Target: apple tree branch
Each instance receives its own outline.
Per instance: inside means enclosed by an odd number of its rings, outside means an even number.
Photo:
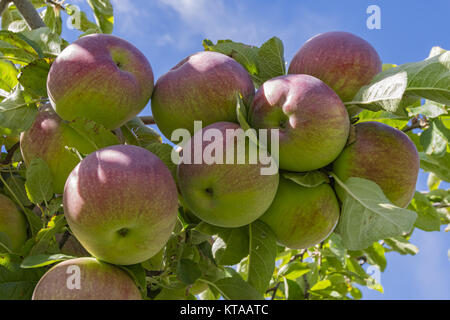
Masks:
[[[37,29],[42,27],[46,27],[46,25],[41,18],[39,14],[32,4],[29,0],[12,0],[15,5],[31,29]]]

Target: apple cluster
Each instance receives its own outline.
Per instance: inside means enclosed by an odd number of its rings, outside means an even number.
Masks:
[[[341,203],[345,200],[345,191],[328,183],[306,188],[285,177],[288,172],[299,173],[327,169],[344,181],[351,177],[365,178],[377,183],[391,202],[400,207],[406,207],[413,197],[419,168],[419,157],[415,146],[403,132],[381,123],[363,122],[352,125],[350,120],[361,110],[347,109],[345,104],[382,69],[381,60],[374,48],[365,40],[347,32],[328,32],[311,38],[297,52],[290,64],[288,74],[268,80],[256,90],[250,75],[242,65],[227,55],[210,51],[196,53],[182,60],[154,83],[152,68],[143,54],[129,42],[113,36],[97,34],[83,37],[67,47],[52,64],[46,85],[51,104],[42,107],[31,128],[21,135],[21,151],[26,165],[36,158],[44,159],[53,175],[55,191],[63,194],[64,213],[71,231],[84,250],[94,257],[73,259],[56,265],[42,277],[35,289],[32,299],[139,299],[140,295],[132,279],[117,266],[142,263],[163,250],[176,224],[179,204],[205,223],[224,228],[239,228],[260,219],[272,229],[281,245],[291,248],[307,248],[323,241],[332,233],[339,220]],[[69,122],[79,117],[89,119],[113,131],[135,117],[151,99],[152,114],[160,131],[170,140],[173,130],[187,129],[194,136],[182,148],[192,150],[195,138],[211,128],[223,133],[229,129],[240,129],[235,107],[238,93],[248,108],[248,124],[255,129],[279,130],[278,173],[270,175],[261,175],[262,163],[227,164],[179,163],[175,179],[161,159],[145,148],[127,144],[117,145],[98,150],[69,126]],[[13,248],[20,247],[26,239],[26,222],[8,198],[0,197],[3,209],[9,206],[6,224],[0,223],[0,230],[11,237]],[[81,289],[72,291],[67,284],[67,269],[70,265],[79,269]],[[222,145],[224,150],[237,150],[236,141],[223,134]],[[80,161],[65,146],[69,144],[87,157]],[[194,133],[194,121],[202,121],[204,128]],[[94,292],[108,293],[106,297],[97,297]],[[205,142],[201,151],[209,146]]]

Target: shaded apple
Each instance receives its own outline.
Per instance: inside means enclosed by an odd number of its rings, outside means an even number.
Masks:
[[[279,129],[279,168],[297,172],[314,170],[330,164],[339,154],[345,146],[349,133],[350,123],[346,109],[339,97],[323,81],[308,75],[289,75],[278,77],[265,82],[258,90],[251,106],[249,114],[249,124],[256,129]]]
[[[377,74],[382,71],[382,63],[378,54],[374,48],[365,40],[353,34],[346,32],[335,31],[323,33],[311,38],[300,48],[291,61],[288,72],[290,74],[306,74],[314,76],[320,79],[330,86],[340,97],[345,102],[351,101],[362,86],[367,85],[373,78]]]
[[[187,143],[183,149],[183,161],[178,166],[177,172],[179,187],[186,205],[200,219],[210,224],[222,227],[239,227],[249,224],[261,216],[271,203],[275,195],[278,184],[278,170],[272,175],[261,175],[261,170],[264,166],[259,159],[252,164],[249,160],[249,142],[245,148],[245,160],[241,165],[235,161],[231,164],[226,164],[226,154],[232,150],[231,157],[236,161],[238,156],[237,140],[231,135],[226,134],[227,129],[233,131],[241,128],[237,124],[228,122],[219,122],[199,130]],[[203,155],[211,143],[204,141],[196,146],[196,142],[203,139],[205,132],[214,132],[208,130],[215,130],[219,135],[213,139],[215,144],[222,147],[223,153],[220,159],[222,163],[215,163],[209,164],[205,160],[198,164],[194,164],[195,151],[200,151]],[[191,150],[190,158],[186,155],[186,150]],[[190,160],[191,164],[186,163],[186,159]]]
[[[418,152],[414,144],[405,133],[399,130],[379,122],[363,122],[355,125],[355,142],[347,146],[333,164],[333,171],[338,177],[345,182],[349,177],[357,177],[371,180],[379,185],[388,199],[394,204],[400,207],[406,207],[413,198],[419,170],[419,157]],[[342,190],[338,186],[337,190],[338,194],[342,199]]]
[[[83,117],[98,123],[109,129],[117,128],[133,118],[143,109],[150,100],[154,85],[153,71],[150,64],[144,55],[130,43],[120,38],[111,35],[101,34],[92,34],[79,39],[64,49],[52,65],[47,80],[47,87],[48,95],[53,106],[58,115],[65,120],[72,120],[77,117]]]
[[[194,121],[202,121],[204,127],[213,123],[221,121],[236,122],[236,93],[242,93],[244,102],[249,103],[254,95],[255,88],[247,71],[235,60],[221,53],[207,51],[194,54],[184,59],[164,75],[157,80],[152,98],[152,113],[156,123],[163,134],[170,140],[173,130],[180,128],[188,129],[192,135],[194,131]]]
[[[95,147],[92,145],[67,124],[54,112],[50,106],[46,106],[38,112],[37,116],[31,127],[26,131],[21,134],[20,143],[21,153],[26,165],[29,165],[33,159],[40,158],[46,162],[53,176],[53,185],[55,193],[63,193],[65,182],[70,173],[79,162],[79,158],[64,147],[68,146],[72,147],[84,154],[88,154],[95,151]]]
[[[326,239],[336,227],[339,218],[340,210],[338,201],[334,192],[330,185],[324,184],[310,188],[302,186],[286,178],[280,177],[280,184],[275,198],[272,204],[260,219],[268,225],[274,232],[279,243],[290,248],[295,249],[307,248],[315,245]]]
[[[68,233],[64,233],[62,234],[56,234],[55,237],[58,244],[59,244],[60,252],[65,255],[77,257],[89,257],[91,256],[76,238],[72,235]]]
[[[68,260],[58,264],[45,273],[36,286],[33,293],[32,300],[141,300],[142,298],[139,290],[131,277],[123,270],[118,267],[99,261],[94,258],[87,257]]]
[[[67,180],[64,192],[63,201],[65,216],[73,233],[87,251],[94,256],[106,262],[121,265],[129,265],[143,262],[159,252],[167,242],[177,221],[178,195],[175,183],[169,170],[159,158],[149,151],[140,147],[129,145],[117,145],[96,151],[84,158],[72,172]]]
[[[13,201],[3,194],[0,194],[0,243],[0,253],[5,253],[11,251],[15,253],[19,253],[21,248],[27,239],[27,227],[28,225],[25,217],[18,209]]]

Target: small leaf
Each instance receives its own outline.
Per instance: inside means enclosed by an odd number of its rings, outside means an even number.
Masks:
[[[106,147],[120,144],[118,139],[112,132],[101,125],[94,122],[85,118],[80,118],[80,117],[68,122],[68,125],[93,146],[96,150],[101,149]]]
[[[17,84],[18,82],[17,78],[18,74],[18,71],[14,65],[14,64],[9,61],[4,60],[0,60],[0,75],[1,73],[0,82],[0,89],[4,90],[6,92],[11,92]]]
[[[21,69],[21,73],[19,77],[19,81],[26,90],[37,96],[47,97],[47,90],[46,83],[48,74],[50,69],[51,61],[50,59],[39,59],[32,62]]]
[[[258,77],[261,78],[259,85],[268,80],[276,77],[281,76],[286,74],[286,63],[284,57],[284,47],[282,42],[278,37],[273,37],[263,44],[260,48],[258,52],[258,66],[259,72]]]
[[[420,141],[423,147],[426,154],[440,157],[446,153],[448,143],[450,139],[450,131],[439,119],[435,119],[430,122],[430,127],[423,131],[420,137]]]
[[[316,291],[323,290],[331,286],[331,281],[329,280],[321,280],[313,285],[310,290],[312,291]]]
[[[450,182],[450,153],[446,152],[443,156],[439,157],[431,156],[433,155],[428,155],[424,152],[419,152],[420,162],[420,166],[424,171],[431,172],[437,176],[440,179],[447,182]]]
[[[250,233],[250,248],[248,276],[247,282],[262,294],[266,291],[269,286],[275,267],[275,261],[277,254],[277,244],[276,237],[272,230],[267,225],[258,220],[249,225]]]
[[[390,246],[394,251],[398,252],[403,255],[409,254],[412,255],[416,255],[419,251],[419,250],[416,246],[412,244],[406,239],[402,237],[392,237],[394,238],[386,239],[384,240],[386,244]]]
[[[97,24],[103,33],[109,34],[112,33],[114,24],[113,7],[109,0],[87,0],[88,3],[93,10],[95,19]]]
[[[364,250],[364,252],[370,264],[378,266],[382,272],[385,270],[387,263],[385,255],[385,249],[380,243],[376,242]]]
[[[278,276],[283,277],[287,279],[294,280],[306,274],[311,271],[311,270],[310,266],[306,263],[302,262],[295,261],[297,262],[292,262],[285,265],[280,268],[278,272]]]
[[[229,300],[263,300],[263,295],[245,281],[242,278],[233,268],[225,268],[226,272],[226,277],[220,279],[216,281],[209,284],[220,292],[224,299]]]
[[[427,231],[439,231],[441,223],[439,215],[436,209],[426,196],[420,192],[416,191],[413,199],[410,205],[411,210],[417,211],[418,217],[414,225],[418,228]]]
[[[38,204],[45,201],[49,201],[52,197],[54,193],[53,190],[53,181],[51,172],[48,166],[45,161],[40,158],[34,158],[30,163],[27,169],[26,174],[26,181],[25,186],[27,195],[31,202]]]
[[[311,171],[303,173],[287,172],[286,172],[282,174],[284,178],[291,180],[300,185],[300,186],[307,187],[311,188],[316,187],[325,183],[330,183],[330,181],[328,177],[325,173],[318,171]]]
[[[24,259],[21,264],[21,268],[27,269],[44,267],[61,261],[69,260],[75,258],[75,257],[70,256],[62,254],[54,254],[50,255],[44,254],[40,254],[42,255],[29,256]]]

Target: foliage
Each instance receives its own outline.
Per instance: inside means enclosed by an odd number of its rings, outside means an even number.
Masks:
[[[450,102],[450,52],[434,47],[431,55],[425,60],[398,66],[388,65],[346,105],[366,109],[352,121],[377,121],[402,129],[412,139],[420,153],[421,168],[430,174],[428,191],[417,192],[407,210],[390,204],[377,184],[367,180],[353,178],[344,183],[332,173],[325,170],[307,173],[283,173],[284,177],[306,187],[314,187],[323,183],[336,183],[345,191],[340,222],[335,232],[320,244],[307,249],[293,250],[278,245],[272,231],[263,223],[258,221],[239,229],[225,229],[211,226],[201,222],[180,204],[178,224],[164,250],[150,260],[135,266],[124,267],[148,299],[264,299],[362,299],[360,287],[365,286],[382,292],[383,288],[370,274],[371,265],[384,272],[387,266],[386,252],[415,255],[419,249],[408,241],[415,228],[427,231],[440,231],[442,225],[450,223],[450,191],[438,188],[441,182],[450,182],[450,118],[448,114]],[[54,194],[48,166],[39,158],[25,168],[17,147],[19,135],[31,125],[39,107],[48,102],[45,84],[51,63],[68,43],[62,38],[63,20],[68,17],[75,19],[76,8],[71,4],[60,5],[43,1],[33,1],[47,27],[31,31],[15,7],[11,4],[2,14],[0,38],[0,129],[2,136],[1,191],[9,196],[26,215],[30,226],[30,238],[19,255],[0,254],[0,299],[29,299],[39,277],[53,264],[73,257],[61,253],[61,243],[57,236],[69,232],[62,211],[61,197]],[[275,37],[258,47],[221,39],[215,44],[209,40],[202,42],[205,50],[220,52],[233,58],[248,71],[257,87],[267,80],[286,73],[283,43]],[[169,166],[175,176],[176,169],[170,161],[171,146],[161,143],[161,138],[137,118],[121,128],[122,138],[93,123],[80,119],[69,124],[97,148],[122,142],[144,147],[154,152]],[[95,21],[89,21],[87,13],[81,12],[80,24],[74,24],[81,36],[95,32],[112,33],[114,21],[112,5],[109,0],[87,0]],[[247,128],[245,105],[238,97],[237,114],[242,127]],[[72,150],[77,156],[82,157],[76,150]]]

